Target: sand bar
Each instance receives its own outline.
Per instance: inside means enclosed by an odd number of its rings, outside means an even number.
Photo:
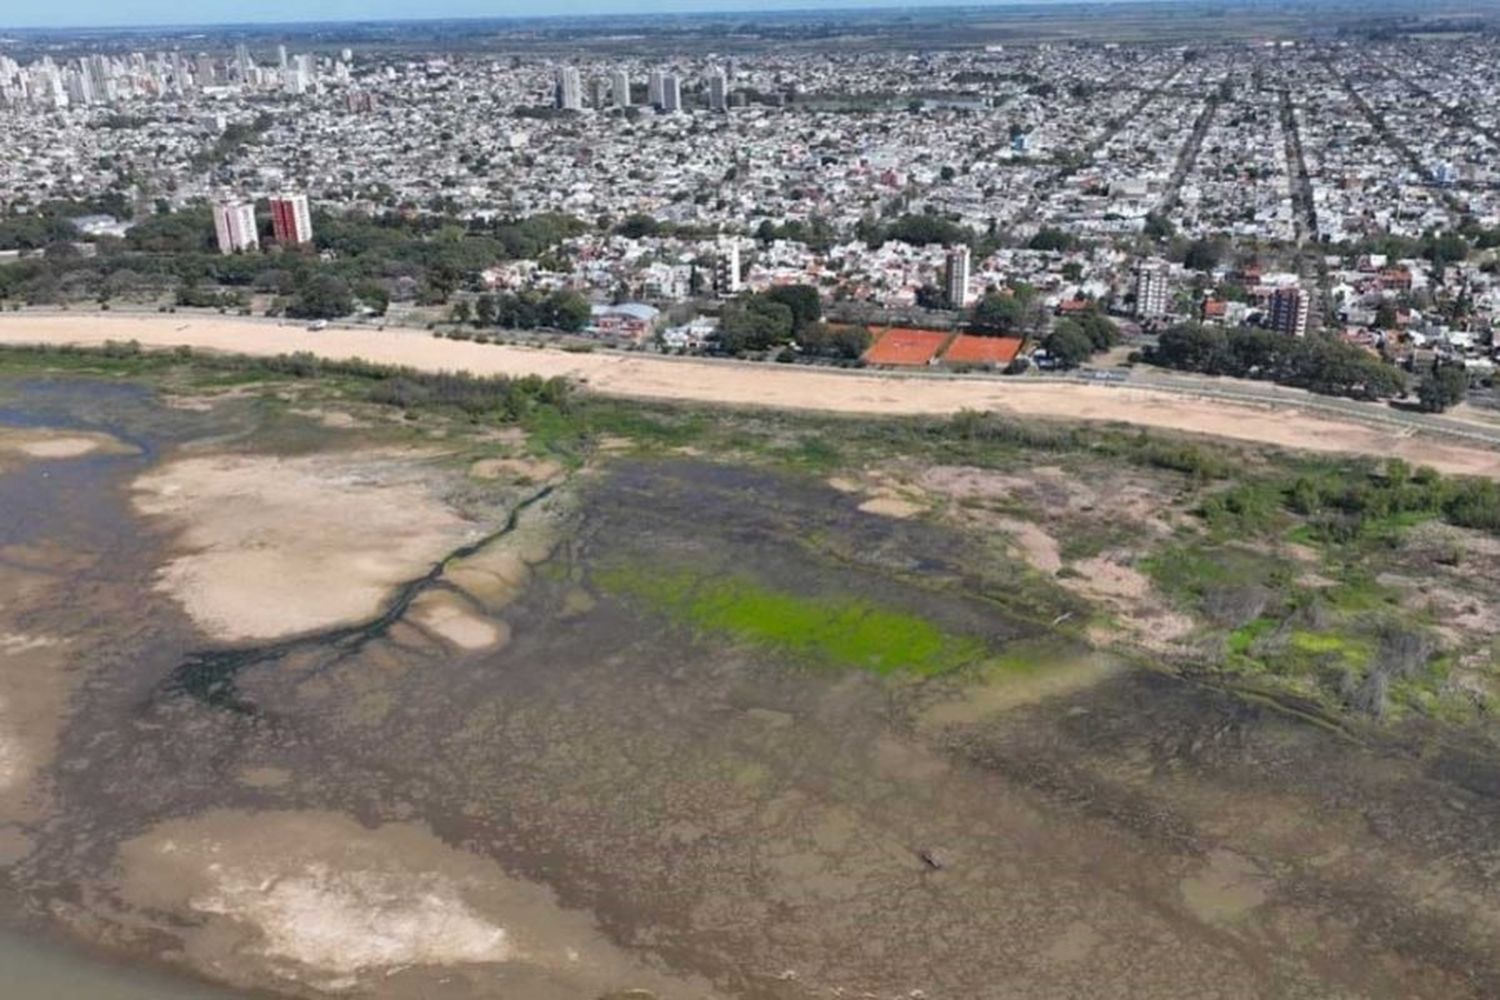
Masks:
[[[332,359],[362,358],[373,362],[431,370],[469,371],[476,374],[564,376],[583,382],[594,392],[623,397],[873,415],[946,414],[966,409],[993,410],[1025,417],[1111,421],[1325,453],[1353,453],[1399,457],[1446,472],[1500,478],[1500,453],[1484,446],[1412,433],[1411,429],[1377,427],[1294,405],[1240,403],[1137,387],[976,379],[933,379],[607,353],[585,353],[449,341],[419,330],[329,329],[314,332],[302,326],[224,317],[97,314],[10,314],[0,317],[0,344],[32,343],[98,345],[107,340],[136,340],[146,347],[190,347],[262,355],[307,351]]]

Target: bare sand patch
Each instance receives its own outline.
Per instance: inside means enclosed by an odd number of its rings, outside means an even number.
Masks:
[[[1063,565],[1059,544],[1053,536],[1035,523],[1011,518],[996,518],[997,527],[1011,535],[1014,546],[1021,558],[1035,569],[1048,574],[1055,574]]]
[[[714,404],[869,414],[951,414],[965,409],[1002,411],[1024,418],[1119,422],[1315,452],[1395,456],[1447,472],[1500,478],[1500,450],[1411,432],[1406,425],[1373,426],[1327,412],[1303,394],[1284,390],[1285,403],[1238,402],[1141,387],[988,379],[930,378],[908,375],[824,371],[787,366],[729,363],[606,353],[574,353],[435,339],[421,330],[322,329],[221,317],[8,314],[0,318],[0,343],[101,345],[108,340],[136,340],[148,348],[170,349],[184,343],[196,348],[262,355],[308,351],[329,359],[359,359],[432,371],[466,371],[479,375],[569,377],[602,394]],[[1371,406],[1369,413],[1387,418],[1390,412]],[[1270,391],[1264,385],[1247,387],[1264,396]],[[1212,385],[1228,387],[1235,383],[1217,379]]]
[[[98,432],[45,428],[0,427],[0,462],[8,455],[23,460],[57,460],[83,457],[96,454],[135,454],[137,449],[108,434]]]
[[[420,988],[400,988],[390,977],[425,966],[444,976],[465,966],[485,965],[521,969],[538,989],[513,994],[596,996],[611,989],[648,988],[662,996],[685,995],[673,981],[648,970],[606,940],[586,913],[562,909],[547,888],[511,877],[489,860],[445,845],[420,823],[396,823],[369,829],[339,814],[316,812],[243,812],[221,810],[164,823],[120,846],[115,885],[126,910],[116,915],[123,921],[179,939],[182,954],[196,969],[241,985],[263,985],[267,978],[325,989],[356,989],[376,995],[427,996]],[[445,978],[444,996],[495,996],[497,982],[480,978],[472,992]]]
[[[408,609],[408,618],[427,631],[461,649],[472,650],[499,647],[509,640],[509,627],[503,622],[489,619],[479,614],[457,595],[443,591],[428,591],[417,598]]]
[[[266,789],[283,787],[289,784],[292,779],[291,772],[279,767],[249,767],[241,770],[236,776],[239,783],[251,788]]]
[[[1026,672],[996,671],[983,683],[968,687],[957,697],[935,703],[923,710],[918,721],[924,728],[977,723],[1015,708],[1084,689],[1113,676],[1122,668],[1119,661],[1103,653],[1085,652],[1063,659],[1050,656],[1040,657],[1035,669]]]
[[[1138,601],[1148,596],[1152,589],[1150,581],[1141,573],[1108,557],[1102,556],[1079,560],[1072,565],[1080,575],[1072,580],[1071,584],[1084,594],[1097,597]]]
[[[25,764],[19,743],[10,732],[10,706],[4,697],[0,695],[0,792],[8,790],[20,781]]]
[[[65,644],[56,638],[5,633],[6,639],[17,640],[0,647],[0,823],[34,818],[40,805],[38,779],[41,769],[52,759],[75,679],[66,668],[64,657]]]
[[[327,454],[289,458],[259,455],[224,455],[182,458],[140,476],[134,484],[136,506],[180,531],[182,553],[161,569],[157,586],[178,601],[203,631],[223,640],[269,639],[373,616],[394,585],[417,576],[480,530],[443,501],[435,488],[438,472],[415,458],[394,452],[357,455]]]
[[[361,420],[352,414],[342,410],[323,408],[302,407],[289,409],[288,412],[315,421],[325,427],[332,429],[357,429],[371,426],[368,422]]]
[[[553,481],[564,473],[563,466],[552,460],[514,457],[480,459],[471,465],[469,474],[477,479],[490,480],[505,478],[522,482],[543,483]]]
[[[868,498],[857,506],[860,511],[873,514],[901,519],[910,518],[920,513],[925,509],[923,505],[897,496],[882,495]]]
[[[1182,880],[1180,889],[1184,905],[1199,919],[1212,922],[1232,921],[1244,916],[1268,899],[1266,876],[1251,860],[1231,851],[1220,849],[1211,852],[1198,872]]]

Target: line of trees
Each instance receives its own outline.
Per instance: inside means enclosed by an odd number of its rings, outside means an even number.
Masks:
[[[1360,399],[1378,399],[1401,395],[1406,391],[1405,374],[1357,345],[1316,336],[1299,338],[1256,328],[1225,329],[1197,324],[1182,324],[1163,332],[1156,347],[1147,351],[1144,358],[1153,364],[1185,371],[1264,380],[1304,388],[1317,393]]]
[[[451,318],[458,323],[470,323],[479,328],[498,327],[509,329],[554,328],[568,332],[579,332],[587,326],[591,317],[591,305],[583,295],[569,288],[544,294],[534,291],[516,293],[480,294],[471,306],[467,300],[461,300],[452,307]]]

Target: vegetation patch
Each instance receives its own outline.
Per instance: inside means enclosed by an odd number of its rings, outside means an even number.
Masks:
[[[702,630],[831,667],[864,669],[883,675],[899,673],[932,677],[990,660],[988,647],[981,640],[951,633],[924,618],[851,596],[806,596],[771,588],[745,575],[710,576],[689,571],[614,567],[595,573],[594,582],[607,591],[640,601],[652,610]]]

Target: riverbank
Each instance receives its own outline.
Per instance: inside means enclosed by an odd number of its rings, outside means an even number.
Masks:
[[[20,314],[0,315],[0,344],[100,345],[109,340],[135,340],[148,349],[190,345],[194,349],[267,355],[305,351],[330,359],[354,358],[429,371],[466,371],[479,375],[567,377],[600,394],[630,398],[878,416],[951,414],[966,409],[999,411],[1026,418],[1116,422],[1314,452],[1398,457],[1448,473],[1500,478],[1500,452],[1483,444],[1417,430],[1372,408],[1369,422],[1329,411],[1311,402],[1242,402],[1157,388],[975,378],[929,378],[891,373],[856,372],[601,352],[587,353],[445,340],[418,329],[319,329],[256,320],[198,315]]]

